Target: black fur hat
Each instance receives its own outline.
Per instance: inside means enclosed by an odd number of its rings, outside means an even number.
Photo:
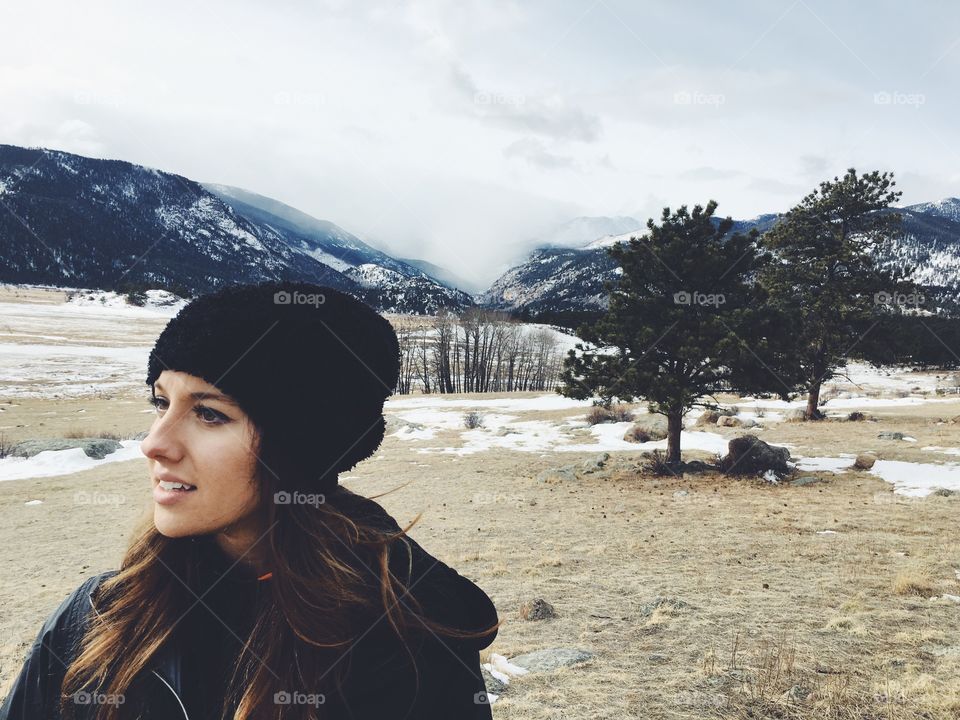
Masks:
[[[272,282],[228,286],[190,301],[165,327],[150,354],[146,383],[152,386],[163,370],[182,371],[201,378],[235,399],[261,431],[261,470],[278,476],[281,489],[331,493],[338,485],[337,476],[371,455],[383,440],[385,425],[382,410],[385,399],[392,393],[398,381],[400,361],[398,340],[390,323],[365,303],[333,288],[298,281]]]

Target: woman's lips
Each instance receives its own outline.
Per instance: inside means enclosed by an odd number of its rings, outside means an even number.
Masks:
[[[154,478],[153,497],[156,503],[167,506],[181,502],[188,496],[198,491],[195,486],[193,490],[173,489],[167,490],[161,486],[160,482],[183,482],[177,479],[169,478],[158,479],[160,478]]]

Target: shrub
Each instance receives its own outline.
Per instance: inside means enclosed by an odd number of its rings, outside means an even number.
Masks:
[[[483,426],[483,415],[479,412],[475,410],[472,410],[465,413],[463,417],[464,426],[468,429],[475,429]]]
[[[608,407],[602,405],[598,405],[591,408],[587,415],[586,421],[591,425],[605,423],[626,422],[633,421],[634,415],[629,409],[619,405]]]

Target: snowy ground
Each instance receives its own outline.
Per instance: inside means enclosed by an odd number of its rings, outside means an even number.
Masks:
[[[162,293],[151,291],[146,307],[130,306],[122,295],[101,292],[49,293],[40,303],[11,298],[14,286],[2,286],[0,294],[0,400],[81,397],[96,393],[142,390],[148,352],[158,333],[183,304]],[[666,440],[637,444],[622,439],[632,423],[613,423],[588,426],[583,419],[592,402],[573,400],[551,392],[537,396],[395,396],[386,403],[385,413],[400,425],[390,436],[412,443],[420,454],[469,455],[500,449],[546,454],[558,452],[625,451],[634,453],[666,449]],[[851,363],[841,376],[825,385],[827,401],[823,407],[828,415],[841,416],[855,410],[913,408],[957,401],[953,396],[937,396],[934,391],[949,383],[948,374],[913,372],[906,368],[877,369],[861,363]],[[960,466],[950,460],[960,454],[960,440],[954,443],[922,446],[931,462],[878,461],[872,472],[893,485],[898,493],[921,496],[935,487],[960,488]],[[47,452],[30,459],[12,458],[0,460],[0,480],[73,473],[99,463],[120,461],[137,457],[136,441],[124,441],[124,449],[101,461],[92,461],[73,450]],[[791,402],[745,397],[727,403],[737,407],[737,417],[770,429],[783,422],[788,412],[806,406],[802,398]],[[687,417],[680,444],[685,451],[697,450],[713,454],[725,452],[731,435],[693,425],[702,411],[694,410]],[[847,453],[824,457],[792,453],[800,471],[844,473],[849,470],[855,456]],[[464,413],[475,410],[481,417],[481,427],[465,429]],[[577,338],[562,336],[568,346]]]

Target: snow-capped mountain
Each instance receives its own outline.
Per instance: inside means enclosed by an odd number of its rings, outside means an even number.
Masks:
[[[204,184],[205,188],[216,195],[243,217],[256,224],[268,227],[280,234],[288,244],[324,264],[335,269],[376,296],[378,308],[393,312],[416,312],[420,314],[433,314],[442,308],[461,308],[474,304],[469,294],[426,272],[423,268],[408,261],[397,259],[373,247],[331,222],[315,218],[279,201],[238,188],[224,185]]]
[[[134,286],[170,289],[185,295],[206,292],[226,283],[284,279],[306,280],[346,291],[385,312],[432,313],[441,307],[459,308],[473,303],[469,295],[437,283],[419,269],[380,253],[331,223],[312,218],[278,202],[243,191],[216,186],[217,193],[188,178],[116,160],[100,160],[53,150],[0,145],[0,277],[0,282],[33,283],[110,290]],[[367,266],[384,268],[380,276]]]
[[[588,241],[578,248],[543,247],[536,250],[522,263],[507,270],[479,299],[485,305],[505,311],[525,311],[531,315],[604,310],[607,306],[607,295],[603,287],[603,281],[614,281],[619,269],[605,251],[617,241],[625,242],[646,232],[646,228],[619,234],[605,234]],[[879,261],[884,267],[911,265],[915,268],[913,279],[928,288],[932,297],[928,307],[957,310],[960,293],[960,199],[948,198],[936,203],[926,203],[895,209],[903,217],[903,237],[881,251]],[[754,227],[763,234],[777,222],[778,214],[764,214],[749,220],[735,220],[732,232],[747,232]]]
[[[633,231],[639,231],[644,227],[643,223],[633,217],[625,216],[606,217],[602,216],[580,216],[565,222],[543,234],[537,244],[538,248],[549,247],[578,248],[595,239],[602,237],[619,235]]]

